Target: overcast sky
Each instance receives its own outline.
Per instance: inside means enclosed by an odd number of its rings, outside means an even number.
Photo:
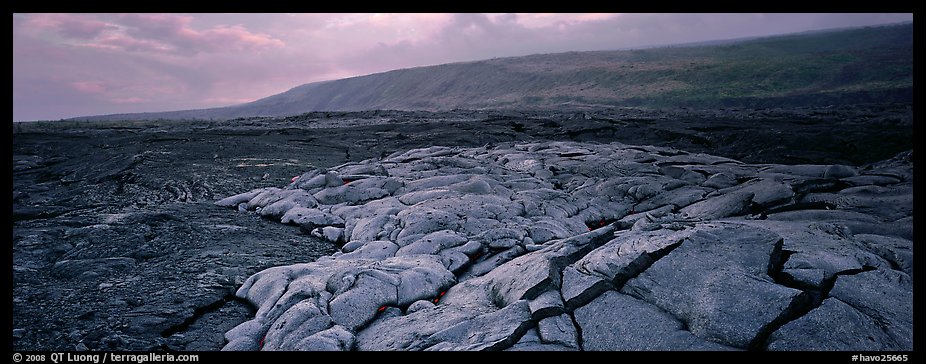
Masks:
[[[859,26],[912,21],[912,14],[13,14],[13,120],[55,119],[98,114],[157,111],[223,106],[256,100],[305,83],[356,76],[402,68],[539,53],[617,49],[796,32],[829,28]]]

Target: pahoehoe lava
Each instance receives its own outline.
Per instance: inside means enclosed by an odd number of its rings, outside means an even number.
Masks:
[[[818,108],[654,111],[639,109],[598,110],[310,113],[294,117],[211,121],[15,123],[13,181],[13,347],[17,350],[90,350],[347,349],[636,350],[747,349],[908,350],[912,345],[912,113],[908,104]],[[241,211],[215,206],[213,202],[250,191],[224,203]]]
[[[912,350],[912,270],[902,271],[894,258],[912,251],[912,151],[862,168],[839,165],[748,164],[727,158],[657,147],[573,142],[532,142],[468,148],[435,146],[304,173],[285,186],[256,189],[215,202],[301,226],[317,237],[343,245],[338,253],[309,262],[267,269],[248,278],[235,294],[259,308],[254,318],[227,332],[225,350],[820,350]],[[795,189],[817,180],[836,181],[833,188],[797,194]],[[855,235],[870,233],[880,238],[864,240]],[[835,287],[851,280],[845,292]],[[817,210],[821,201],[834,208]]]

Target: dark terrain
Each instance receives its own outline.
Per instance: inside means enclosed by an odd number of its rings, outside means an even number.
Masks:
[[[231,295],[248,276],[271,266],[311,261],[338,248],[304,233],[299,228],[213,205],[215,200],[255,188],[284,185],[307,170],[387,155],[396,151],[433,145],[480,146],[509,141],[567,140],[665,146],[729,157],[749,163],[803,163],[865,165],[913,148],[912,103],[815,108],[682,110],[596,109],[553,112],[529,111],[492,111],[311,113],[293,117],[237,119],[228,121],[42,122],[13,124],[13,345],[15,350],[219,350],[224,344],[223,333],[253,316],[253,309]]]

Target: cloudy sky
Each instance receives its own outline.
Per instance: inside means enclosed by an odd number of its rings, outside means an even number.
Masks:
[[[55,119],[96,114],[174,110],[223,106],[256,100],[305,83],[356,76],[402,68],[537,53],[617,49],[796,32],[819,29],[912,21],[912,14],[13,14],[13,120]]]

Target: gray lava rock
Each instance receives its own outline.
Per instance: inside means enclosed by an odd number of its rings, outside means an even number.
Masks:
[[[235,207],[242,203],[248,202],[255,197],[265,189],[254,189],[254,190],[247,192],[235,195],[228,197],[215,202],[216,205],[226,207]]]
[[[422,350],[431,345],[430,336],[438,332],[486,312],[485,309],[476,309],[444,304],[429,308],[425,308],[410,312],[406,315],[375,322],[360,332],[357,336],[357,349],[365,351],[382,351],[387,350],[391,351]]]
[[[270,216],[278,218],[283,216],[291,209],[296,207],[313,208],[317,206],[317,202],[313,196],[302,190],[295,190],[291,194],[271,204],[267,205],[261,209],[260,214],[263,216]]]
[[[497,311],[484,314],[458,323],[430,336],[429,341],[433,343],[425,350],[437,350],[441,351],[454,350],[497,350],[513,345],[516,337],[525,332],[530,324],[530,313],[528,301],[518,301]]]
[[[561,293],[565,302],[565,306],[571,310],[584,305],[602,293],[613,288],[609,280],[596,275],[587,274],[579,272],[573,265],[564,268],[562,275]]]
[[[507,262],[520,256],[526,252],[524,248],[518,245],[494,255],[487,259],[474,264],[470,268],[466,273],[461,276],[461,280],[465,280],[473,277],[477,277],[492,271]]]
[[[815,289],[822,289],[826,276],[826,271],[822,269],[806,268],[790,268],[782,270],[782,274],[793,282],[797,286]]]
[[[460,273],[467,265],[470,261],[469,257],[464,253],[458,250],[447,249],[440,252],[441,261],[447,269],[455,274]]]
[[[721,189],[734,186],[738,183],[735,178],[732,174],[724,172],[720,173],[714,174],[707,178],[706,181],[701,184],[702,186],[709,187],[717,189]]]
[[[577,348],[571,348],[560,345],[542,343],[535,327],[527,331],[521,338],[519,341],[509,348],[504,349],[504,351],[577,351]]]
[[[893,339],[882,330],[876,321],[836,298],[827,298],[820,306],[801,317],[784,325],[770,336],[767,349],[774,351],[863,351],[904,350],[894,343]]]
[[[538,329],[541,342],[548,344],[556,344],[572,348],[579,348],[578,341],[577,332],[570,316],[566,314],[548,317],[543,319],[538,322]]]
[[[293,345],[302,341],[305,336],[309,336],[327,329],[331,327],[333,323],[330,317],[319,309],[315,302],[311,300],[305,300],[293,306],[282,315],[269,329],[265,335],[263,350],[297,350]]]
[[[574,264],[578,272],[597,276],[603,278],[620,287],[629,279],[636,276],[651,265],[658,258],[666,254],[684,241],[692,232],[691,230],[675,231],[658,230],[654,231],[619,231],[611,241],[583,257]]]
[[[823,175],[824,178],[835,178],[835,179],[851,177],[858,175],[856,169],[848,166],[842,165],[831,165],[825,168]]]
[[[222,349],[222,351],[255,351],[260,349],[260,339],[263,334],[270,325],[262,324],[258,319],[252,319],[236,326],[232,329],[225,333],[224,337],[228,342]]]
[[[281,223],[291,223],[299,225],[304,225],[310,228],[321,226],[340,225],[345,223],[342,218],[313,208],[295,207],[286,212],[281,219]]]
[[[751,220],[743,223],[760,227],[774,232],[783,239],[782,250],[793,252],[788,259],[782,266],[785,271],[798,274],[797,269],[818,269],[824,271],[824,279],[832,277],[838,273],[848,271],[861,270],[864,265],[879,266],[890,266],[883,259],[867,251],[864,244],[855,239],[848,230],[837,224],[806,222],[784,222],[764,220]]]
[[[117,257],[115,258],[87,259],[80,259],[62,260],[55,263],[51,269],[53,274],[61,278],[68,279],[78,278],[83,279],[89,279],[103,276],[111,274],[115,272],[125,272],[134,268],[136,264],[136,259],[125,257]]]
[[[444,249],[455,247],[463,244],[467,242],[467,238],[449,230],[441,230],[423,236],[411,244],[401,247],[396,253],[396,255],[425,254],[433,255]]]
[[[895,267],[912,277],[913,275],[913,242],[909,240],[901,238],[869,234],[855,234],[854,237],[865,244],[875,253],[891,263]]]
[[[253,210],[267,206],[276,202],[296,192],[296,190],[285,190],[274,187],[270,187],[264,189],[247,202],[246,209]]]
[[[718,196],[710,197],[705,200],[692,204],[680,210],[680,212],[685,218],[706,220],[715,219],[743,214],[751,203],[754,193],[750,192],[733,192],[735,193],[723,194]]]
[[[258,321],[254,324],[243,323],[241,333],[228,341],[241,340],[237,336],[248,336],[252,340],[261,337],[270,325],[276,323],[282,329],[287,326],[279,321],[309,320],[316,315],[311,310],[299,313],[294,317],[284,319],[280,316],[303,299],[313,298],[334,323],[354,329],[367,324],[375,318],[381,307],[409,304],[419,299],[436,296],[454,282],[454,276],[442,266],[438,258],[434,256],[413,255],[386,259],[382,261],[321,259],[313,263],[271,268],[254,275],[238,290],[237,295],[247,299],[259,308],[256,316]]]
[[[824,293],[835,278],[839,299],[886,328],[898,348],[907,326],[905,306],[892,310],[861,299],[863,290],[873,290],[874,281],[860,272],[873,269],[909,276],[895,269],[912,273],[912,169],[902,162],[866,166],[865,173],[893,178],[860,177],[854,167],[818,165],[750,165],[725,158],[661,148],[543,141],[480,148],[438,147],[397,152],[380,160],[368,160],[305,173],[284,189],[266,188],[224,199],[218,204],[242,207],[295,224],[332,242],[347,242],[337,254],[310,263],[267,269],[247,279],[237,294],[259,307],[255,319],[230,330],[228,349],[253,349],[265,337],[265,349],[404,350],[577,349],[582,335],[586,349],[657,350],[761,349],[769,332],[814,305],[811,294]],[[885,297],[905,299],[905,288],[886,285]],[[792,321],[798,332],[820,324],[810,318]],[[839,282],[867,278],[854,292]],[[576,329],[570,311],[584,327]],[[771,213],[740,217],[772,208]],[[865,324],[848,332],[869,330]],[[775,346],[787,342],[776,336]],[[833,309],[828,302],[819,312]]]
[[[876,175],[858,175],[860,176],[845,177],[840,179],[842,180],[856,186],[878,185],[879,186],[895,184],[901,182],[899,178],[894,177],[890,176]]]
[[[891,270],[877,269],[856,274],[838,277],[834,286],[830,292],[830,296],[839,299],[875,321],[893,341],[884,343],[893,350],[913,350],[913,285],[912,280],[906,273]]]
[[[355,259],[383,260],[387,258],[395,256],[399,248],[395,243],[383,240],[378,240],[363,244],[358,241],[356,244],[360,246],[351,251],[336,258],[340,260]]]
[[[337,243],[343,241],[344,233],[344,229],[330,226],[325,226],[327,227],[318,228],[312,231],[312,236],[332,242]]]
[[[349,351],[353,349],[355,342],[355,335],[342,326],[338,325],[326,330],[316,333],[298,341],[291,349],[297,351]]]
[[[542,293],[560,287],[561,272],[565,266],[608,240],[613,232],[613,227],[609,226],[568,239],[563,240],[534,253],[517,258],[490,272],[486,277],[491,279],[489,286],[493,301],[505,306],[522,299],[533,299]]]
[[[576,321],[582,329],[583,349],[590,351],[633,351],[656,350],[668,351],[691,350],[730,350],[731,348],[698,338],[684,329],[685,325],[676,318],[655,306],[629,296],[613,291],[607,291],[587,305],[576,309],[575,314]]]
[[[702,200],[710,190],[702,187],[688,186],[683,186],[657,195],[637,204],[634,208],[635,211],[646,211],[655,209],[667,205],[671,205],[678,208],[683,208],[695,202]]]
[[[536,298],[530,301],[529,306],[531,311],[532,319],[537,320],[547,317],[558,315],[565,312],[563,300],[559,292],[554,289],[541,294]]]
[[[780,250],[781,238],[767,230],[732,224],[711,225],[707,224],[691,234],[682,244],[625,285],[621,292],[631,295],[661,308],[685,323],[692,333],[699,338],[739,348],[749,348],[768,325],[802,305],[808,299],[803,292],[777,284],[767,275],[771,256]]]
[[[410,314],[420,310],[431,308],[436,306],[431,301],[425,300],[420,300],[411,304],[406,311],[406,314]]]
[[[788,201],[795,195],[790,185],[785,183],[767,179],[758,179],[724,190],[720,190],[721,193],[746,192],[753,193],[752,202],[764,207],[770,206]]]
[[[906,348],[899,338],[912,337],[912,289],[905,286],[912,263],[912,150],[887,161],[855,167],[830,167],[837,160],[867,161],[885,151],[863,144],[851,152],[827,143],[795,155],[827,164],[798,166],[752,165],[725,158],[661,147],[606,144],[629,134],[651,144],[664,144],[685,135],[706,137],[711,143],[689,143],[693,149],[712,149],[753,160],[794,158],[783,154],[797,138],[780,139],[783,148],[763,148],[763,143],[797,125],[783,119],[843,120],[840,138],[896,140],[898,126],[912,123],[908,106],[892,105],[885,112],[873,107],[797,110],[712,111],[702,115],[723,127],[704,132],[686,110],[669,114],[633,109],[555,113],[519,110],[495,111],[317,113],[282,119],[251,118],[242,122],[195,123],[196,137],[191,139],[189,123],[147,122],[120,131],[94,121],[77,129],[58,123],[21,123],[14,128],[12,313],[16,326],[13,350],[195,351],[221,348],[226,331],[229,349],[288,349],[345,350],[375,347],[399,350],[448,349],[566,349],[563,345],[542,342],[570,329],[561,309],[584,308],[607,288],[620,291],[622,281],[668,274],[663,259],[672,259],[692,284],[678,288],[678,300],[694,312],[683,314],[637,299],[626,305],[630,323],[657,316],[684,323],[667,336],[694,335],[683,325],[713,318],[714,326],[703,324],[700,334],[717,331],[736,299],[762,313],[787,300],[750,287],[770,285],[805,289],[815,300],[783,312],[754,339],[750,349],[763,349],[768,334],[790,321],[814,348],[862,347],[843,336],[873,337],[887,348]],[[679,215],[676,210],[750,188],[754,194],[747,209],[727,220],[771,230],[776,221],[764,219],[770,209],[828,208],[825,213],[789,211],[798,224],[781,225],[784,242],[758,265],[744,263],[728,235],[714,242],[718,251],[685,250],[686,238],[672,252],[626,241],[631,236],[654,240],[677,233],[705,233],[706,225]],[[561,242],[611,224],[618,230],[629,230],[603,241],[621,239],[628,250],[598,255],[589,244],[574,250]],[[332,321],[331,303],[349,308],[368,307],[373,319],[355,328]],[[644,323],[622,338],[642,347],[653,323]],[[329,258],[338,246],[303,233],[317,229],[334,233],[328,239],[349,244]],[[460,236],[449,248],[426,236],[442,231]],[[448,144],[481,146],[402,150],[439,139]],[[730,116],[761,120],[762,128],[741,129]],[[258,309],[226,297],[228,287],[244,282],[238,294]],[[880,127],[866,131],[855,123],[873,114]],[[396,304],[375,307],[380,287]],[[798,125],[825,134],[831,122]],[[536,267],[520,284],[501,273],[517,274]],[[549,142],[568,133],[588,142]],[[96,259],[134,257],[134,266]],[[573,264],[592,254],[595,270]],[[260,216],[300,225],[301,230],[270,222]],[[662,115],[659,134],[645,129]],[[398,249],[412,245],[416,254],[396,256]],[[454,126],[432,128],[434,116]],[[762,193],[785,195],[789,187],[796,195],[770,199]],[[832,324],[854,319],[842,332]],[[573,299],[561,308],[558,292]],[[815,309],[817,297],[832,300]],[[767,278],[752,271],[763,264]],[[301,167],[310,172],[290,180]],[[373,133],[359,139],[348,134]],[[583,122],[569,123],[570,114]],[[726,224],[708,217],[706,223]]]

